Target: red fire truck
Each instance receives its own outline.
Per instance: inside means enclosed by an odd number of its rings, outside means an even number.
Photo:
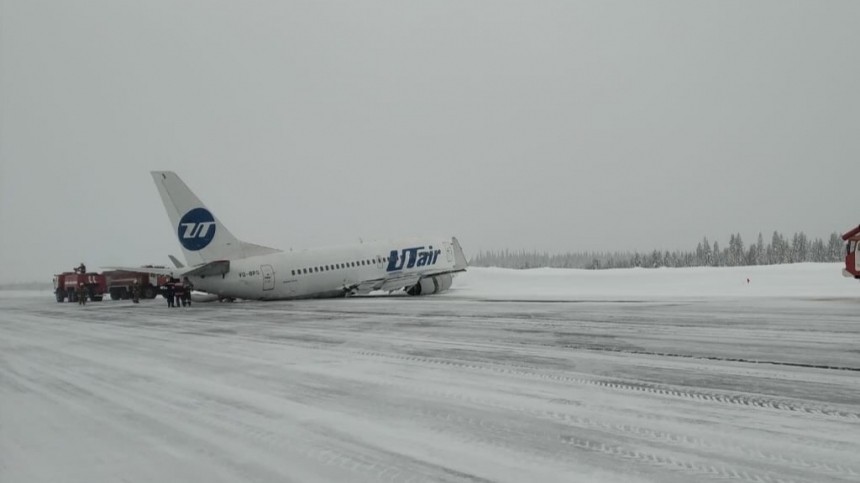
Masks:
[[[67,300],[70,302],[78,302],[78,287],[83,284],[86,295],[90,301],[101,301],[106,291],[106,280],[104,275],[97,273],[64,272],[60,274],[55,275],[53,281],[55,294],[57,302],[63,302]]]
[[[117,270],[102,272],[106,279],[107,288],[112,300],[127,299],[131,298],[133,284],[136,280],[140,288],[140,297],[146,299],[152,299],[156,297],[159,292],[158,288],[169,281],[169,277],[152,275],[148,274]],[[151,265],[146,267],[153,268]]]
[[[146,299],[153,299],[158,295],[160,286],[166,285],[170,278],[166,276],[161,276],[125,271],[107,271],[100,273],[82,273],[75,271],[53,275],[54,290],[57,302],[74,302],[78,301],[78,288],[80,284],[84,285],[86,295],[90,301],[102,301],[105,293],[110,295],[111,300],[130,299],[132,295],[132,289],[136,280],[140,290],[140,297]],[[162,268],[149,265],[143,268]]]
[[[851,278],[860,278],[860,259],[856,255],[858,244],[860,244],[860,226],[859,226],[842,235],[842,239],[846,242],[846,250],[845,267],[843,270],[843,276]]]

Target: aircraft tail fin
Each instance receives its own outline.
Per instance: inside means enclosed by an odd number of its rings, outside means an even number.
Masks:
[[[170,171],[153,171],[151,173],[171,223],[172,228],[180,243],[185,258],[190,267],[219,260],[239,259],[279,251],[240,241],[223,225],[176,174]]]

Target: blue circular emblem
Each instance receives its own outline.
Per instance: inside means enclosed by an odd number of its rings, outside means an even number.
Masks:
[[[180,242],[185,249],[192,251],[198,251],[208,246],[215,236],[216,226],[213,215],[206,208],[196,208],[189,211],[181,218],[178,228],[178,237]]]

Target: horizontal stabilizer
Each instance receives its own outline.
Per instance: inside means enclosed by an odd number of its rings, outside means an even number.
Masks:
[[[177,258],[172,255],[168,255],[168,256],[176,268],[180,268],[178,269],[184,268],[184,264],[181,263]]]

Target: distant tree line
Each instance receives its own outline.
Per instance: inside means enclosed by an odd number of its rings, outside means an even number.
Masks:
[[[833,232],[827,241],[821,238],[811,239],[803,232],[795,233],[790,239],[775,231],[766,245],[760,232],[755,243],[746,246],[740,234],[731,235],[727,246],[722,249],[717,241],[711,242],[705,236],[692,251],[680,251],[622,252],[572,252],[561,254],[505,250],[480,252],[469,261],[474,266],[524,269],[541,267],[597,269],[643,267],[648,268],[667,267],[736,266],[769,265],[805,262],[841,262],[844,258],[844,247],[840,234]]]

